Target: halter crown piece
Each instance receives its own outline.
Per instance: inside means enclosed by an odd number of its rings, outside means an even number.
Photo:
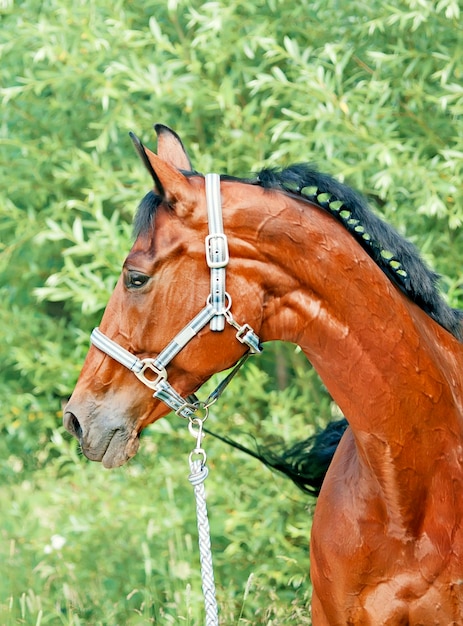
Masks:
[[[210,173],[205,176],[209,234],[205,240],[206,263],[210,269],[210,292],[204,308],[187,324],[155,358],[139,358],[108,337],[96,327],[91,334],[91,341],[94,346],[114,359],[134,373],[141,382],[154,391],[153,396],[162,401],[180,416],[187,418],[192,417],[199,406],[213,404],[231,378],[246,360],[248,355],[262,352],[259,338],[248,324],[239,325],[234,319],[231,313],[232,298],[225,290],[226,273],[229,257],[227,238],[223,231],[223,225],[219,174]],[[169,383],[166,368],[176,355],[209,323],[212,331],[219,332],[224,330],[225,321],[236,329],[236,339],[248,347],[248,351],[237,364],[233,370],[204,403],[183,398]]]

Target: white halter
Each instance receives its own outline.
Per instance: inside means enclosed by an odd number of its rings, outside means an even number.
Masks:
[[[226,269],[229,259],[227,238],[223,231],[222,211],[220,189],[220,178],[218,174],[210,173],[205,176],[209,233],[205,240],[206,261],[210,269],[210,294],[207,299],[206,305],[174,338],[155,358],[140,359],[95,328],[90,336],[92,344],[130,370],[147,386],[154,391],[153,396],[166,404],[180,416],[188,418],[192,416],[198,407],[198,401],[190,402],[175,391],[168,381],[167,367],[172,360],[208,322],[212,331],[223,331],[226,321],[237,330],[236,336],[237,340],[248,346],[249,350],[233,371],[232,376],[242,364],[249,354],[254,354],[262,351],[259,338],[248,324],[239,325],[234,319],[230,311],[233,299],[225,290]],[[217,399],[230,377],[227,378],[208,399],[210,404]]]

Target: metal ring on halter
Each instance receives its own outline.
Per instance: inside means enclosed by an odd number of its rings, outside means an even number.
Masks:
[[[219,315],[225,315],[230,311],[232,304],[232,299],[229,293],[225,291],[224,295],[226,300],[223,310],[215,312]],[[209,294],[206,300],[206,304],[210,306],[211,306],[211,298],[212,298],[211,294]]]
[[[216,403],[219,398],[219,395],[210,394],[206,400],[202,402],[203,406],[203,409],[207,411],[208,409]]]
[[[187,400],[174,412],[181,417],[184,417],[182,412],[185,408],[190,409],[192,413],[188,417],[189,420],[193,422],[198,419],[204,421],[208,416],[208,409],[216,400],[210,402],[206,401],[201,401],[197,399],[192,402],[188,401],[189,395]],[[202,417],[198,415],[198,411],[202,411],[205,413]]]
[[[197,423],[200,421],[203,422],[208,418],[209,412],[209,405],[205,402],[207,401],[199,400],[194,404],[195,410],[195,414],[190,417],[190,422]]]

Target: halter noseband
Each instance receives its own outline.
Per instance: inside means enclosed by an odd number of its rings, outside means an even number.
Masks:
[[[247,346],[249,350],[226,378],[209,397],[205,404],[210,405],[216,400],[229,380],[244,362],[248,356],[262,351],[259,338],[248,324],[239,325],[234,319],[230,311],[232,302],[231,297],[225,290],[226,269],[229,259],[227,238],[223,231],[222,211],[220,189],[220,176],[214,173],[205,175],[209,233],[205,240],[206,260],[210,270],[210,292],[205,306],[172,340],[155,358],[139,358],[108,337],[96,327],[91,334],[91,341],[93,345],[133,372],[141,382],[154,391],[153,396],[162,401],[179,415],[188,418],[194,414],[198,407],[198,401],[191,402],[178,394],[168,381],[167,367],[176,355],[209,323],[212,331],[223,331],[226,321],[237,330],[236,335],[237,340]]]

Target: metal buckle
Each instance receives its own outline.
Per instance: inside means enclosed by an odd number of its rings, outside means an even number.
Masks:
[[[252,328],[249,324],[246,323],[239,327],[235,336],[239,342],[246,345],[250,348],[250,352],[254,354],[262,352],[260,345],[259,339]]]
[[[246,323],[239,327],[236,334],[236,335],[237,340],[244,344],[246,340],[246,336],[250,331],[253,332],[253,330],[250,326],[250,325]]]
[[[218,233],[216,234],[211,234],[206,236],[205,241],[205,245],[206,259],[208,267],[212,269],[218,269],[223,268],[227,266],[229,262],[229,255],[227,238],[224,233]],[[214,261],[212,258],[212,253],[211,249],[213,244],[211,242],[218,239],[222,241],[222,245],[220,250],[217,251],[221,253],[221,258]]]
[[[137,372],[135,370],[134,372],[138,379],[151,389],[156,390],[158,384],[160,380],[167,380],[167,373],[165,367],[159,368],[154,365],[155,359],[150,358],[146,358],[141,360],[142,366],[141,370]],[[155,378],[150,378],[144,373],[148,371],[152,372],[155,376]]]
[[[181,417],[186,418],[191,420],[195,414],[197,410],[197,406],[185,400],[177,409],[174,409],[175,414]]]

